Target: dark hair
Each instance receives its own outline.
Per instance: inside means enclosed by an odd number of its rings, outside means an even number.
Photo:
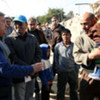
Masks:
[[[5,19],[10,19],[11,21],[13,20],[9,17],[5,17]]]
[[[5,14],[1,12],[0,11],[0,16],[5,16]]]
[[[41,25],[41,23],[39,22],[37,22],[37,25]]]
[[[63,33],[67,33],[71,35],[71,31],[70,30],[65,28],[65,30],[64,28],[61,32],[61,36],[62,34]]]

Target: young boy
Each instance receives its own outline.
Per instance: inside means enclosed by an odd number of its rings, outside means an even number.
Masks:
[[[53,79],[53,74],[51,65],[49,60],[50,54],[50,46],[47,44],[41,44],[40,47],[42,51],[42,62],[44,63],[44,67],[43,67],[42,71],[39,72],[39,76],[42,82],[42,86],[41,95],[41,100],[49,100],[49,95],[52,83]]]
[[[54,51],[54,55],[55,53],[54,57],[56,72],[58,73],[57,86],[57,100],[64,100],[65,96],[64,98],[66,85],[68,83],[70,86],[70,100],[78,100],[77,95],[77,91],[76,93],[77,87],[77,82],[78,78],[77,75],[78,77],[77,73],[78,74],[76,70],[77,68],[77,66],[75,62],[74,61],[73,54],[72,56],[73,48],[73,43],[71,41],[71,34],[70,30],[66,29],[65,29],[61,32],[62,42],[59,43],[55,46]]]

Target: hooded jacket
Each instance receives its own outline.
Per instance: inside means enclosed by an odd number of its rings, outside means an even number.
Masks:
[[[47,57],[47,50],[49,49],[49,45],[47,44],[41,44],[40,47],[42,51],[42,62],[44,63],[44,67],[43,67],[42,71],[39,72],[39,76],[44,86],[46,86],[52,83],[53,79],[53,74],[52,67],[49,60],[49,57]]]

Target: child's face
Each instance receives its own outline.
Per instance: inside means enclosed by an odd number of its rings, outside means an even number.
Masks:
[[[48,48],[47,51],[47,56],[49,59],[50,53],[50,48]]]
[[[63,42],[68,42],[69,43],[71,39],[71,35],[68,33],[64,33],[66,32],[62,33],[62,38]]]

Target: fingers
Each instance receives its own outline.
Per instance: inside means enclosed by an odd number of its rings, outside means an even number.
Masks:
[[[89,82],[89,84],[92,84],[94,80],[95,79],[91,79]]]
[[[37,63],[32,65],[34,70],[34,73],[41,71],[44,65],[42,62]]]
[[[96,37],[92,39],[97,43],[100,42],[100,37]]]

